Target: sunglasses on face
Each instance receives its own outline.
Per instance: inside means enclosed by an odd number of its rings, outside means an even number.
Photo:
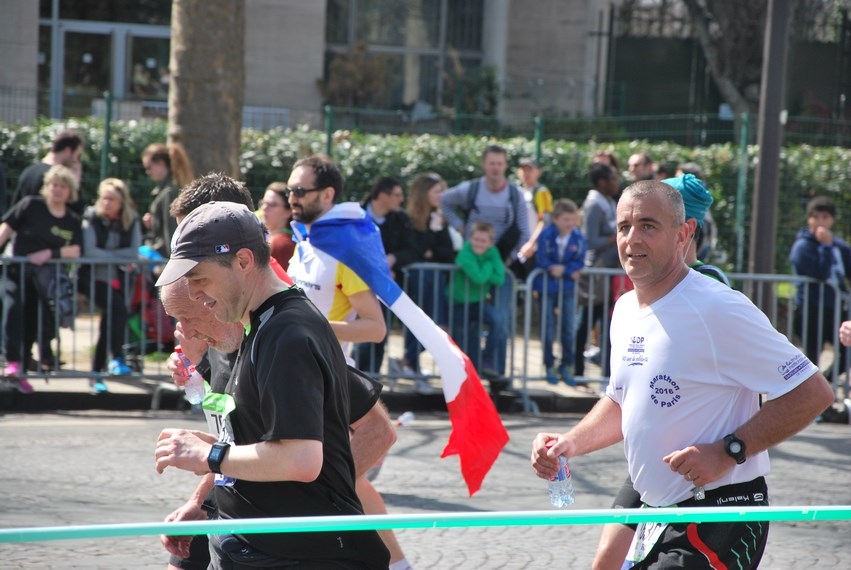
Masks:
[[[319,191],[324,190],[324,187],[306,188],[299,186],[294,187],[288,187],[284,192],[285,197],[289,199],[290,195],[294,195],[298,198],[303,198],[307,193]]]

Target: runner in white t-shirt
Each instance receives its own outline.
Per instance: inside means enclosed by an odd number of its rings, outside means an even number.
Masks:
[[[770,325],[766,317],[741,294],[690,271],[682,257],[691,235],[685,217],[681,193],[660,181],[639,181],[625,190],[617,206],[617,240],[619,259],[636,289],[617,300],[612,327],[612,378],[606,396],[568,433],[538,433],[532,445],[531,464],[538,477],[548,479],[556,475],[559,454],[572,458],[624,440],[629,472],[647,506],[677,506],[764,505],[769,501],[763,475],[769,470],[766,450],[800,431],[834,401],[833,391],[819,370]],[[636,568],[715,568],[719,562],[729,567],[756,568],[763,554],[768,523],[640,524],[628,558]],[[762,391],[769,400],[760,408],[757,400]]]

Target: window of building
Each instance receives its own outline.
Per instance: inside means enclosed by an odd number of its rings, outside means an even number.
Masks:
[[[40,0],[40,18],[53,18],[55,7],[58,3],[58,13],[56,17],[65,20],[112,22],[134,24],[163,25],[170,25],[171,7],[171,0]]]
[[[156,108],[158,113],[167,98],[169,82],[169,59],[171,0],[114,0],[106,3],[101,0],[40,0],[38,74],[40,93],[37,113],[54,117],[81,116],[104,113],[104,93],[109,91],[118,104],[113,117],[121,118],[123,109],[138,108],[141,100],[143,109]],[[133,105],[122,105],[126,101]]]
[[[379,64],[384,68],[379,75],[385,79],[376,87],[375,81],[361,87],[371,91],[378,87],[382,92],[358,99],[357,104],[388,108],[409,108],[416,104],[436,106],[454,98],[447,73],[455,73],[459,68],[457,61],[474,68],[481,64],[484,10],[484,0],[329,0],[327,6],[326,31],[327,51],[325,77],[326,84],[337,84],[345,79],[336,76],[341,68],[351,72],[353,66],[373,67]],[[338,56],[347,61],[347,67],[333,64]],[[352,105],[350,101],[328,101],[335,105]],[[366,57],[358,57],[361,47],[366,46]],[[328,89],[328,93],[345,93],[343,89]]]
[[[162,38],[138,37],[132,36],[128,38],[128,51],[130,65],[127,66],[126,83],[126,90],[129,97],[145,100],[166,100],[170,81],[169,64],[169,40]]]

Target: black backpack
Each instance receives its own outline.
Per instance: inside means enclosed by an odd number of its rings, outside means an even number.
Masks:
[[[520,210],[520,193],[516,186],[509,182],[510,201],[514,210],[512,222],[495,244],[501,256],[504,260],[508,260],[512,252],[519,244],[521,236],[517,220]],[[470,181],[465,207],[461,210],[461,216],[466,224],[471,211],[478,209],[475,204],[480,185],[480,178]]]

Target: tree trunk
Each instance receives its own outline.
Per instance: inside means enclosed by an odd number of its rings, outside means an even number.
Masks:
[[[245,78],[244,62],[245,46],[245,0],[172,0],[172,31],[170,57],[169,123],[168,128],[169,141],[183,144],[192,163],[195,174],[200,175],[215,171],[239,178],[239,160]]]

